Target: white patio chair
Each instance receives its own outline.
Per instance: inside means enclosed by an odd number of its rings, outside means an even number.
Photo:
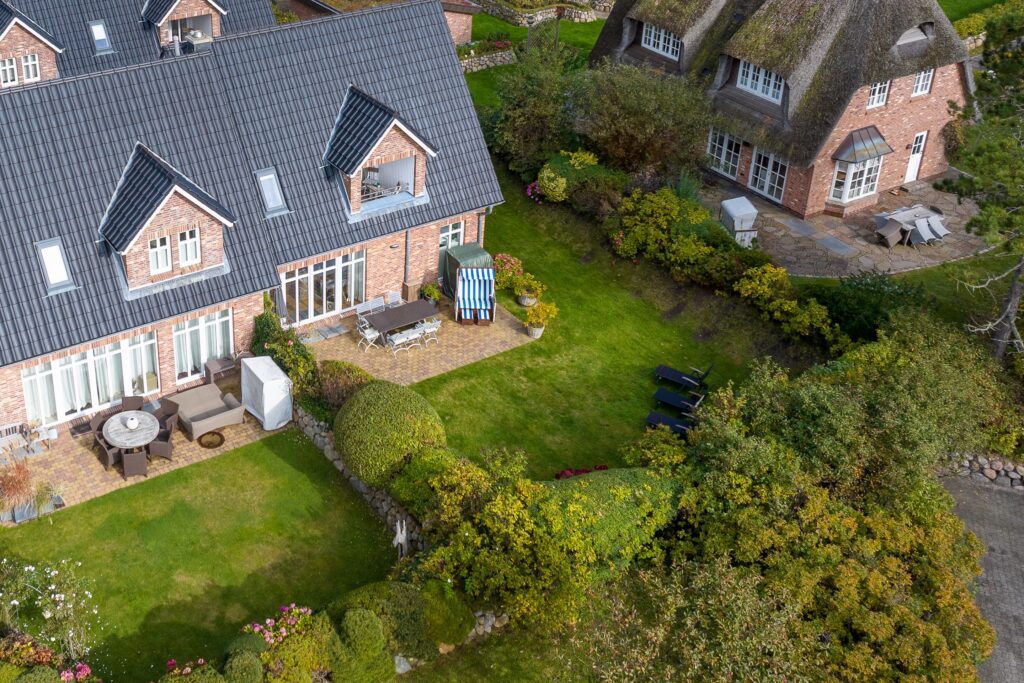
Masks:
[[[397,291],[387,292],[385,303],[387,308],[397,307],[405,303],[401,296],[401,293]]]
[[[380,333],[362,319],[357,322],[357,327],[360,337],[357,347],[361,347],[365,344],[364,352],[370,348],[377,345],[377,343],[380,339]]]
[[[423,343],[425,347],[430,341],[438,342],[437,333],[441,326],[441,320],[434,318],[423,321],[417,324],[416,328],[422,331]]]
[[[375,298],[369,302],[371,313],[377,313],[383,311],[386,307],[385,300],[383,296]]]
[[[415,328],[387,336],[389,337],[386,344],[396,358],[399,351],[410,350],[414,346],[419,346],[421,345],[419,332]]]

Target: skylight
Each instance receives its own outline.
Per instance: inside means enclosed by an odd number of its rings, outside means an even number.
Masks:
[[[266,209],[267,216],[276,215],[287,211],[287,206],[283,196],[276,172],[275,168],[267,168],[257,172],[256,175]]]
[[[104,54],[113,52],[111,43],[103,21],[92,21],[89,25],[92,38],[96,54]]]
[[[35,243],[46,281],[48,293],[52,294],[75,287],[69,272],[66,259],[60,239],[56,238]]]

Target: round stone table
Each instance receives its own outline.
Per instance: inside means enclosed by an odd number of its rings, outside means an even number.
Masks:
[[[129,410],[111,416],[105,423],[102,430],[104,438],[109,444],[124,449],[136,449],[146,446],[155,439],[159,431],[159,423],[157,418],[148,412],[136,410]],[[138,426],[134,429],[129,429],[126,424],[128,417],[135,417],[138,421]]]

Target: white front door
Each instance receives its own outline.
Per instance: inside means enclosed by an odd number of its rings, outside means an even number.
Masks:
[[[928,134],[928,130],[916,134],[912,145],[905,179],[905,183],[909,183],[917,181],[922,161]]]

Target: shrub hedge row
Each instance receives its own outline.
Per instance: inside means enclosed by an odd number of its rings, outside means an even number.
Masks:
[[[997,21],[1013,15],[1019,15],[1024,17],[1024,0],[1005,0],[962,18],[953,24],[961,38],[977,36],[986,31],[987,24],[992,21]]]

